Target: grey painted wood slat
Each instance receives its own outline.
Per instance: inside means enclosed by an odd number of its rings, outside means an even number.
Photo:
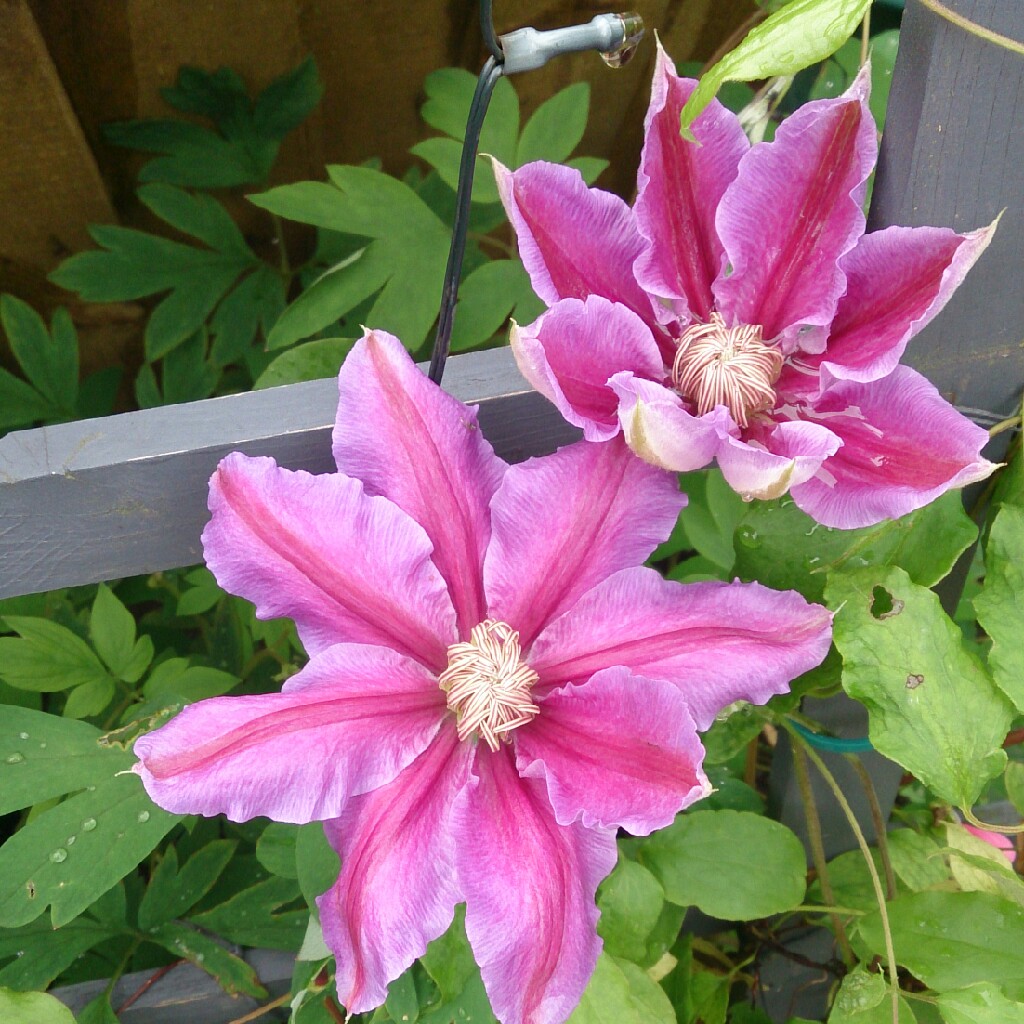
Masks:
[[[202,559],[199,535],[208,517],[206,502],[208,480],[219,460],[231,451],[273,456],[284,466],[318,473],[333,470],[329,440],[338,400],[335,381],[324,380],[13,433],[0,440],[0,597],[37,592],[197,563]],[[453,357],[446,370],[444,388],[462,400],[480,406],[480,428],[509,462],[548,452],[578,436],[549,403],[524,383],[507,348]]]

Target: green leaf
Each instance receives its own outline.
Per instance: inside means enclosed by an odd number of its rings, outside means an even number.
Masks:
[[[1024,1024],[1024,1004],[1008,1000],[998,987],[989,983],[980,983],[961,990],[942,993],[938,998],[938,1004],[943,1017],[947,1024]]]
[[[574,158],[566,161],[567,165],[579,171],[586,185],[592,185],[609,165],[609,161],[601,158],[583,156]]]
[[[34,388],[0,366],[0,430],[5,430],[28,426],[39,420],[47,419],[52,411],[50,403]]]
[[[356,275],[361,290],[367,288],[367,278],[386,282],[366,316],[367,327],[384,329],[398,336],[411,351],[420,347],[436,317],[449,247],[449,229],[409,186],[381,172],[366,167],[334,166],[327,168],[333,184],[306,182],[276,188],[251,198],[254,203],[281,216],[341,232],[375,239],[364,254],[352,263],[335,271],[337,277]],[[280,336],[272,334],[273,343],[278,344]],[[289,316],[287,310],[278,325]]]
[[[421,961],[423,967],[437,986],[440,993],[440,1002],[434,1006],[420,1008],[419,1024],[495,1024],[495,1020],[477,967],[465,935],[464,920],[464,905],[458,905],[452,925],[445,934],[431,943]]]
[[[805,853],[799,840],[786,826],[749,812],[722,810],[680,815],[672,825],[652,835],[640,845],[638,858],[661,881],[666,899],[681,906],[694,905],[710,916],[731,920],[751,920],[780,913],[800,904],[805,894]],[[764,878],[771,878],[771,885],[764,885]]]
[[[690,545],[700,554],[724,570],[731,570],[736,558],[733,535],[737,525],[743,517],[746,507],[739,495],[728,486],[719,471],[713,470],[684,475],[681,487],[690,499],[680,515],[680,522]]]
[[[197,188],[222,188],[265,181],[277,155],[281,139],[304,119],[320,99],[322,88],[312,57],[274,81],[252,103],[238,74],[224,67],[212,73],[193,67],[181,67],[175,87],[160,91],[164,99],[180,111],[205,116],[215,123],[216,132],[193,122],[160,119],[120,122],[103,126],[106,139],[116,145],[165,155],[144,165],[139,179]]]
[[[519,322],[530,322],[543,311],[543,305],[533,292],[530,280],[519,260],[494,260],[483,264],[467,276],[460,285],[451,341],[451,351],[456,352],[465,351],[481,345],[506,326],[510,314]]]
[[[309,909],[304,906],[299,909],[280,911],[281,907],[297,900],[301,894],[296,879],[273,876],[244,889],[216,907],[190,917],[191,923],[240,945],[294,951],[299,949],[306,931]]]
[[[219,379],[219,371],[207,357],[207,331],[201,326],[196,332],[168,353],[163,363],[162,374],[163,404],[172,404],[192,402],[209,397],[215,389]]]
[[[52,904],[51,921],[56,928],[72,920],[146,857],[180,818],[156,807],[143,790],[141,780],[133,774],[123,772],[112,777],[97,776],[94,786],[35,817],[0,848],[0,925],[11,928],[30,922]]]
[[[621,961],[601,952],[594,972],[578,1005],[568,1019],[568,1024],[675,1024],[675,1012],[663,990],[641,969],[627,961]]]
[[[149,939],[170,951],[174,956],[184,958],[215,978],[228,994],[245,994],[257,999],[265,999],[267,995],[253,968],[242,959],[232,954],[215,940],[179,922],[168,922],[148,935]]]
[[[243,359],[256,341],[259,333],[266,339],[286,305],[285,282],[281,275],[269,266],[261,266],[243,277],[220,302],[210,320],[210,330],[214,340],[211,347],[211,358],[216,366],[221,367]]]
[[[899,829],[889,832],[887,840],[891,861],[896,875],[910,890],[919,891],[940,885],[948,879],[949,873],[941,853],[942,847],[933,839],[909,829]]]
[[[963,988],[981,981],[999,984],[1012,999],[1024,997],[1024,909],[993,894],[973,892],[922,892],[901,897],[887,905],[894,946],[899,962],[928,986],[941,992]],[[884,943],[879,915],[875,912],[858,922],[859,934],[872,952],[884,956]]]
[[[297,879],[298,875],[296,860],[297,825],[270,822],[263,831],[256,843],[256,856],[262,866],[276,876],[293,879]]]
[[[870,45],[871,73],[871,90],[869,105],[874,119],[880,131],[884,129],[887,102],[890,89],[894,64],[898,48],[899,29],[892,29],[873,36]],[[860,62],[861,42],[858,37],[847,41],[823,64],[814,83],[809,91],[809,98],[814,99],[838,96],[851,85],[859,70]]]
[[[664,893],[658,880],[640,864],[620,857],[615,869],[600,885],[597,900],[601,914],[597,929],[604,941],[604,948],[609,954],[646,965],[648,940],[659,919],[664,902]]]
[[[978,531],[964,511],[960,492],[950,492],[931,504],[897,520],[886,521],[874,527],[845,531],[824,527],[799,510],[788,497],[772,502],[755,502],[747,506],[736,535],[736,572],[743,580],[757,580],[774,589],[795,589],[814,602],[822,599],[828,569],[854,569],[868,565],[897,565],[904,568],[914,582],[930,588],[947,575],[959,556],[975,541]]]
[[[828,872],[833,892],[834,905],[867,911],[873,910],[878,904],[871,877],[862,852],[857,849],[841,854],[828,862]],[[822,906],[827,902],[821,892],[820,881],[815,881],[810,888],[808,894],[808,901]],[[876,867],[881,874],[881,860],[877,850],[872,849],[872,857]]]
[[[385,1007],[392,1021],[412,1024],[418,1019],[420,1007],[413,975],[411,970],[405,972],[393,981],[388,988]]]
[[[310,907],[314,906],[316,897],[327,891],[337,880],[340,870],[340,861],[338,855],[330,845],[325,836],[322,823],[312,822],[298,828],[295,847],[297,876],[302,894]]]
[[[238,844],[233,840],[214,840],[190,857],[179,871],[177,852],[173,846],[169,847],[154,871],[139,907],[138,921],[140,929],[149,930],[182,916],[198,902],[212,888],[232,857]]]
[[[149,184],[138,188],[139,200],[158,217],[183,233],[193,236],[214,250],[226,253],[233,253],[248,261],[252,259],[252,254],[240,230],[223,205],[209,196],[191,192],[166,184]]]
[[[527,122],[519,139],[516,155],[516,166],[539,160],[560,163],[565,161],[582,140],[589,114],[590,96],[590,85],[586,82],[577,82],[559,91],[539,106]]]
[[[39,692],[54,692],[107,678],[107,671],[91,648],[75,634],[65,627],[41,618],[20,616],[6,616],[7,625],[18,633],[18,637],[0,637],[0,673],[7,683],[17,688]]]
[[[100,583],[90,616],[90,635],[96,650],[113,674],[127,682],[136,682],[148,666],[153,654],[152,642],[145,638],[148,642],[136,641],[136,625],[134,617],[106,585]]]
[[[115,684],[110,677],[96,679],[75,688],[68,696],[62,712],[65,717],[78,719],[82,719],[100,714],[108,705],[116,694]]]
[[[16,957],[0,970],[0,986],[5,986],[21,991],[46,988],[89,949],[111,937],[112,931],[87,917],[82,917],[60,929],[54,929],[48,920],[42,919],[19,929],[0,929],[0,960]],[[0,1017],[6,1024],[7,1018]]]
[[[146,698],[179,701],[187,703],[225,694],[239,682],[238,677],[230,673],[204,666],[193,666],[184,658],[169,658],[156,667],[143,687],[143,692]]]
[[[891,996],[888,980],[879,975],[858,968],[845,977],[836,996],[829,1018],[829,1024],[893,1024]],[[910,1005],[900,996],[898,1015],[900,1024],[914,1024],[915,1018]]]
[[[792,74],[823,60],[836,51],[856,29],[870,5],[870,0],[792,0],[750,32],[736,48],[728,53],[705,73],[681,112],[681,130],[686,134],[690,126],[711,101],[722,84],[728,81],[751,81]]]
[[[986,782],[1002,771],[1007,759],[1001,745],[1011,722],[1012,710],[975,657],[964,648],[959,628],[945,615],[934,592],[913,584],[902,569],[866,568],[850,573],[831,573],[826,593],[830,607],[837,609],[833,629],[834,641],[844,660],[843,685],[848,694],[863,703],[869,711],[869,735],[875,748],[913,773],[943,800],[969,808],[978,798]]]
[[[118,1019],[111,1005],[109,993],[102,993],[87,1004],[83,1009],[78,1012],[77,1024],[119,1024]]]
[[[54,313],[51,331],[48,331],[41,317],[27,304],[13,295],[0,295],[0,319],[13,355],[27,378],[48,405],[47,418],[70,417],[75,415],[78,396],[78,340],[71,318],[65,309],[61,308]]]
[[[950,852],[950,866],[953,877],[962,891],[992,892],[1024,907],[1024,884],[1002,852],[985,841],[969,832],[960,823],[945,823],[946,842]]]
[[[136,759],[130,753],[115,747],[100,745],[101,731],[83,722],[72,721],[39,711],[6,705],[0,718],[0,814],[5,814],[97,783],[131,767]]]
[[[1008,797],[1018,812],[1024,817],[1024,763],[1013,761],[1009,761],[1006,767],[1004,781]]]
[[[310,380],[336,377],[342,364],[355,343],[355,339],[341,338],[327,338],[305,343],[283,353],[273,361],[254,383],[254,390],[263,389]]]
[[[991,527],[985,552],[986,575],[982,592],[974,600],[979,623],[993,641],[988,660],[995,683],[1015,705],[1018,711],[1024,713],[1024,644],[1020,641],[1024,633],[1024,509],[1005,504],[996,515]]]
[[[0,1019],[15,1024],[75,1024],[75,1018],[67,1007],[53,996],[38,992],[18,993],[5,988],[0,988]]]

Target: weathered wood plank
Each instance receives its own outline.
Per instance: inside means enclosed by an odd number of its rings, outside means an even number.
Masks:
[[[330,435],[338,399],[335,381],[327,380],[13,433],[0,440],[0,597],[32,593],[201,562],[200,534],[206,519],[207,482],[219,460],[231,451],[272,456],[289,468],[320,472],[331,471]],[[531,390],[519,374],[509,349],[453,357],[445,373],[445,389],[466,402],[479,403],[481,427],[502,456],[512,461],[551,451],[579,435],[546,400]]]

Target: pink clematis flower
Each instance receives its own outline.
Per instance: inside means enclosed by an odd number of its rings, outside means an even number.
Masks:
[[[865,69],[843,97],[807,103],[780,125],[773,142],[750,146],[736,117],[716,101],[691,126],[699,146],[680,138],[679,113],[697,83],[676,76],[670,59],[659,48],[634,209],[613,194],[586,187],[576,170],[537,162],[514,171],[495,165],[499,189],[537,294],[551,307],[532,326],[512,328],[512,346],[524,375],[594,442],[623,433],[630,447],[649,463],[677,471],[696,470],[715,459],[731,486],[746,497],[773,498],[790,490],[795,503],[824,525],[847,528],[864,526],[920,508],[945,491],[983,478],[995,468],[979,454],[988,434],[955,411],[923,376],[897,364],[909,340],[939,312],[991,239],[995,225],[962,236],[948,229],[891,227],[865,236],[864,187],[876,159],[876,130],[867,105],[869,78]]]
[[[963,827],[966,831],[989,844],[1002,853],[1011,864],[1015,863],[1016,857],[1016,848],[1012,839],[1008,836],[964,823]]]
[[[428,382],[393,336],[369,331],[342,367],[334,450],[339,473],[319,476],[279,468],[273,460],[233,454],[222,461],[211,482],[211,520],[204,533],[206,561],[224,588],[254,601],[259,617],[292,616],[311,659],[277,694],[212,698],[187,707],[168,725],[136,741],[137,771],[155,802],[168,809],[247,820],[259,814],[295,824],[321,819],[343,865],[337,882],[318,902],[325,939],[336,956],[338,994],[350,1012],[382,1004],[388,987],[451,923],[455,906],[465,901],[467,932],[495,1013],[506,1024],[558,1024],[576,1005],[599,955],[594,890],[616,861],[615,828],[646,835],[709,791],[697,733],[735,699],[763,702],[822,659],[830,644],[831,616],[795,593],[777,593],[755,584],[677,584],[640,565],[670,530],[684,501],[673,476],[637,460],[620,440],[604,445],[577,444],[512,467],[497,457],[467,407]]]

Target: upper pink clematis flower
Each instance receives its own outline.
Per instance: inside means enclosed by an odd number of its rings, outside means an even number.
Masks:
[[[750,146],[736,117],[716,101],[691,126],[700,146],[680,138],[679,114],[696,83],[676,76],[670,59],[659,48],[634,209],[614,195],[585,186],[576,170],[537,162],[512,172],[496,164],[498,185],[536,292],[552,308],[529,327],[513,327],[512,346],[524,375],[594,442],[623,433],[631,448],[649,463],[678,471],[695,470],[716,459],[729,484],[746,497],[772,498],[790,490],[796,504],[826,526],[862,527],[921,507],[948,489],[982,479],[995,468],[979,454],[989,435],[955,411],[921,375],[897,364],[909,340],[937,314],[991,239],[995,225],[964,235],[940,227],[892,227],[865,236],[864,187],[876,159],[876,130],[866,102],[870,79],[864,70],[844,96],[805,104],[779,127],[773,142]]]
[[[962,827],[969,833],[991,845],[1005,856],[1011,864],[1015,863],[1016,857],[1016,848],[1012,839],[1008,836],[965,823]]]
[[[259,617],[293,617],[311,660],[278,694],[213,698],[187,707],[168,725],[136,741],[137,769],[152,799],[167,809],[246,820],[260,814],[295,824],[320,819],[343,864],[337,883],[318,901],[326,941],[336,956],[338,995],[351,1012],[382,1004],[388,986],[449,927],[456,904],[466,902],[466,927],[494,1012],[506,1024],[558,1024],[578,1002],[599,954],[594,890],[616,861],[615,828],[647,835],[708,791],[697,732],[735,699],[763,702],[824,657],[830,643],[831,616],[795,593],[777,593],[757,585],[672,583],[640,564],[669,532],[685,500],[672,475],[642,463],[621,443],[577,444],[511,468],[496,456],[477,426],[476,413],[430,383],[391,335],[370,331],[355,347],[339,374],[340,404],[333,442],[339,473],[320,476],[280,469],[271,459],[230,455],[211,481],[211,521],[203,534],[207,562],[224,588],[255,601]]]

